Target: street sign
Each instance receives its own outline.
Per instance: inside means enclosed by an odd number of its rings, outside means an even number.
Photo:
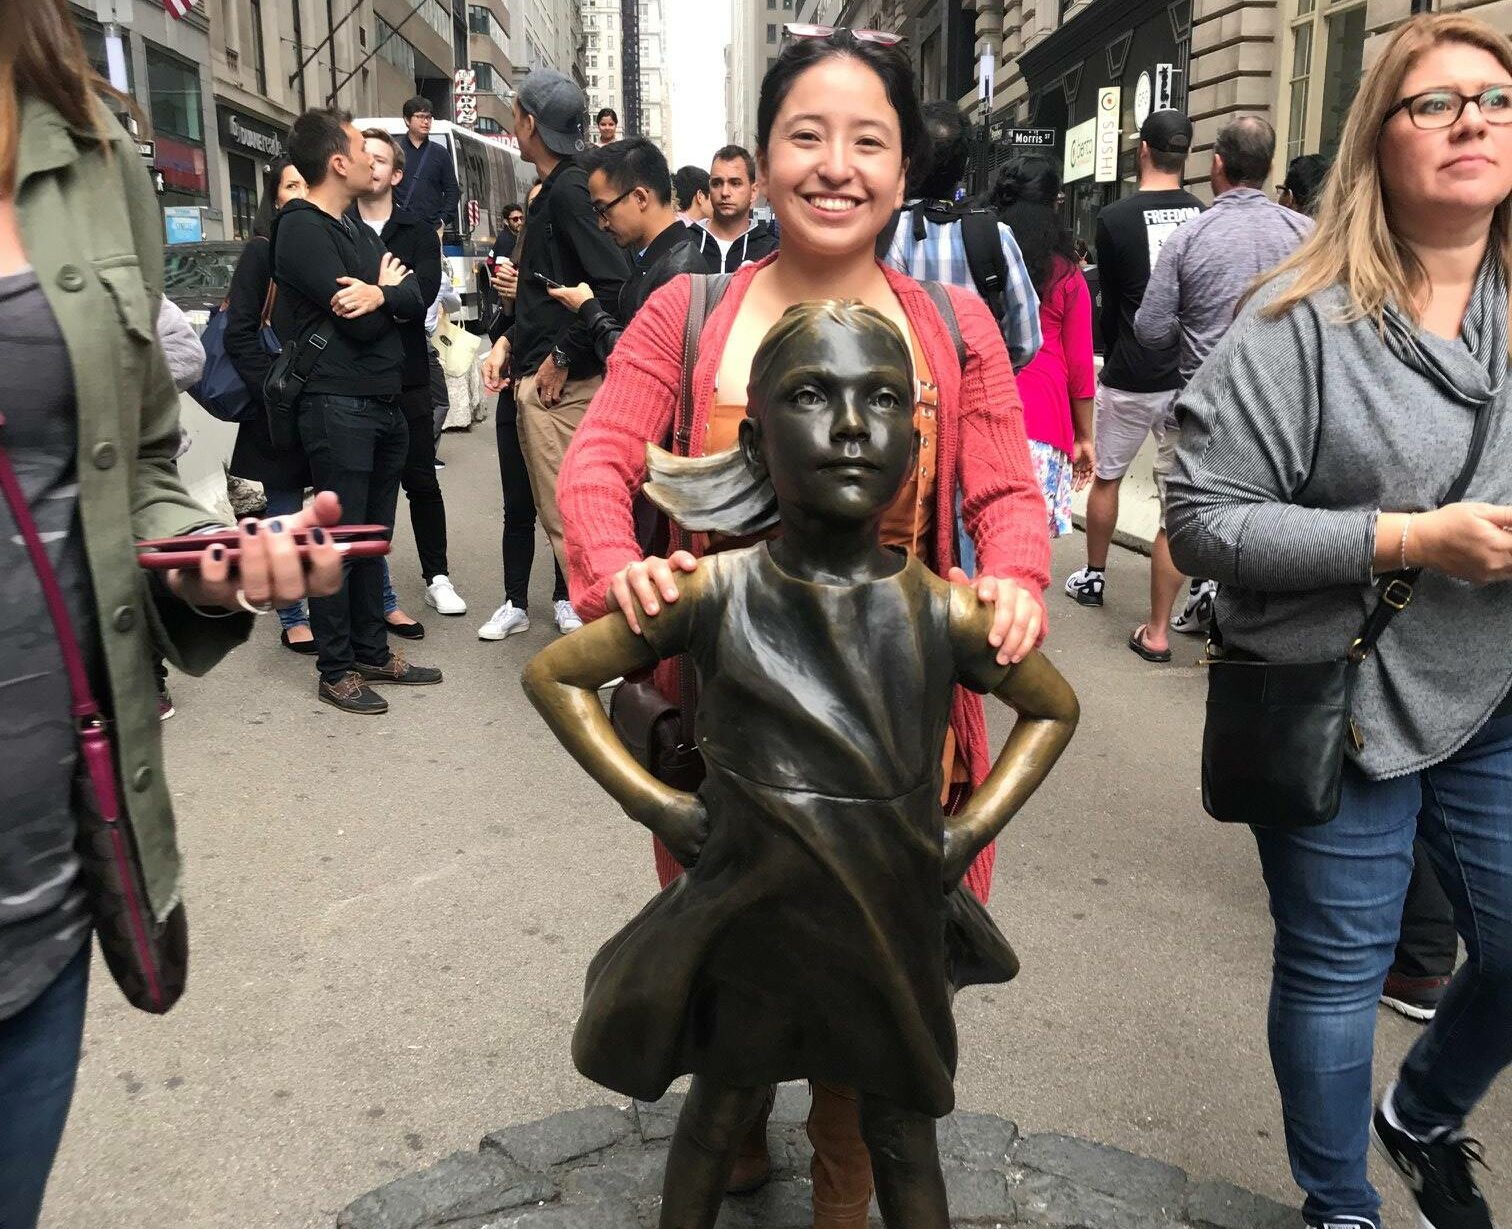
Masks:
[[[1070,183],[1084,178],[1093,173],[1097,121],[1094,117],[1066,131],[1063,171],[1063,183]]]
[[[1169,63],[1156,64],[1153,107],[1157,110],[1171,109],[1173,105],[1173,86],[1174,66]]]
[[[1150,74],[1146,71],[1141,71],[1137,81],[1134,98],[1133,117],[1136,128],[1142,128],[1152,109],[1152,84]]]
[[[1097,183],[1115,182],[1117,178],[1120,137],[1120,121],[1121,87],[1104,87],[1098,91],[1098,105],[1095,120],[1095,155],[1094,178]]]
[[[472,69],[458,69],[454,76],[454,103],[453,110],[454,122],[465,127],[474,127],[477,121],[477,96],[476,71]]]
[[[156,155],[156,141],[138,141],[136,145],[137,152],[141,157],[149,162],[155,161]]]
[[[1057,133],[1055,129],[1047,128],[1038,128],[1028,129],[1014,128],[1009,131],[1009,145],[1021,147],[1054,147],[1057,143]]]

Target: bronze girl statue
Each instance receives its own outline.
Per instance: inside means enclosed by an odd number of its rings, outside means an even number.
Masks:
[[[832,301],[791,307],[756,351],[738,450],[688,462],[650,447],[648,496],[688,530],[750,535],[781,521],[781,536],[713,556],[679,579],[679,599],[640,619],[641,636],[622,619],[604,618],[541,652],[526,669],[523,685],[555,734],[591,775],[688,868],[596,955],[572,1049],[581,1073],[625,1095],[654,1101],[683,1073],[694,1077],[668,1156],[661,1229],[712,1227],[737,1148],[775,1082],[806,1078],[856,1089],[883,1217],[890,1229],[949,1229],[933,1120],[952,1111],[956,1041],[950,998],[957,987],[1012,979],[1018,961],[981,904],[960,886],[966,868],[1043,781],[1073,733],[1079,710],[1070,686],[1039,652],[1003,667],[986,639],[994,608],[879,542],[879,522],[909,473],[915,446],[912,351],[896,327],[871,307]],[[691,655],[700,682],[696,728],[708,775],[695,796],[655,781],[616,737],[596,695],[600,684],[682,652]],[[942,755],[953,683],[996,696],[1020,715],[991,773],[958,815],[942,815]]]

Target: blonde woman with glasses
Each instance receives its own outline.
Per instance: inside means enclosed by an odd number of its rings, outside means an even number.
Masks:
[[[1512,192],[1512,42],[1480,20],[1431,14],[1401,26],[1361,81],[1308,243],[1271,275],[1176,405],[1183,436],[1170,486],[1169,540],[1178,567],[1221,582],[1216,612],[1225,659],[1300,664],[1344,658],[1385,589],[1380,577],[1410,580],[1411,597],[1356,668],[1338,812],[1325,823],[1297,828],[1298,815],[1276,814],[1254,828],[1277,933],[1268,1029],[1291,1163],[1310,1226],[1381,1226],[1380,1198],[1366,1177],[1370,1136],[1411,1193],[1425,1229],[1492,1229],[1491,1213],[1475,1181],[1481,1147],[1464,1132],[1465,1119],[1512,1059],[1512,597],[1512,424],[1508,411],[1509,196]],[[1468,957],[1433,1020],[1372,1108],[1372,1058],[1376,1000],[1392,959],[1418,835],[1452,900]],[[1453,494],[1481,419],[1486,428],[1482,453],[1461,496]]]

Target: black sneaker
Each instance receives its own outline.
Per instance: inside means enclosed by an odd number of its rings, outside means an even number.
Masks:
[[[1094,570],[1084,567],[1071,575],[1065,583],[1064,592],[1081,605],[1089,607],[1102,607],[1104,602],[1105,573],[1101,570]]]
[[[1409,978],[1393,972],[1387,975],[1380,998],[1381,1003],[1409,1019],[1422,1023],[1430,1022],[1435,1016],[1438,1008],[1452,980],[1451,976],[1440,976],[1421,978]]]
[[[1386,1092],[1372,1119],[1372,1134],[1377,1148],[1404,1181],[1418,1207],[1421,1229],[1495,1229],[1488,1204],[1474,1179],[1472,1165],[1485,1166],[1480,1143],[1461,1132],[1443,1132],[1427,1144],[1389,1123],[1383,1108],[1395,1092],[1395,1083]]]
[[[442,672],[437,668],[418,666],[407,662],[402,654],[396,651],[391,653],[388,663],[379,667],[358,662],[354,666],[355,673],[366,683],[382,684],[429,685],[442,682]]]
[[[336,681],[329,683],[322,680],[318,687],[318,699],[345,712],[358,715],[378,715],[388,712],[388,702],[365,684],[362,676],[354,671],[349,671]]]

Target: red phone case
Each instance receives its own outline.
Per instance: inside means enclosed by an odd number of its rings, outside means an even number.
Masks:
[[[189,551],[200,550],[215,544],[234,547],[239,543],[240,535],[235,528],[212,534],[199,534],[140,541],[137,545],[139,551]],[[340,541],[363,538],[373,538],[386,535],[388,531],[385,526],[376,524],[362,525],[342,525],[327,527],[325,531],[333,540]],[[292,532],[297,541],[303,542],[308,539],[309,529],[299,529]]]
[[[189,551],[149,551],[138,554],[139,567],[149,570],[167,571],[175,568],[197,570],[202,562],[204,556],[203,548]],[[389,554],[391,545],[386,539],[367,538],[336,543],[337,551],[347,558],[362,558],[383,556]],[[226,550],[226,557],[232,570],[236,569],[240,551],[233,547]],[[302,561],[308,558],[310,544],[301,541],[296,548]],[[198,543],[203,539],[190,539]]]

